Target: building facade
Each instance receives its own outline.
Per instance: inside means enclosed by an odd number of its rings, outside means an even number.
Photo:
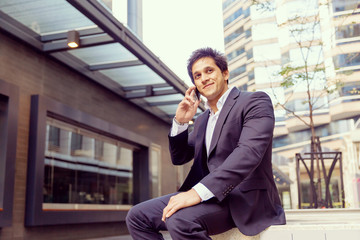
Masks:
[[[308,88],[312,98],[312,111],[316,135],[319,136],[323,152],[342,152],[342,167],[339,162],[332,169],[331,162],[325,161],[327,176],[331,175],[329,186],[333,207],[342,207],[342,201],[346,207],[359,207],[359,189],[360,157],[358,133],[360,114],[360,72],[360,43],[359,20],[360,6],[358,1],[279,0],[263,1],[223,0],[224,36],[225,50],[231,74],[230,84],[247,91],[264,91],[270,95],[274,104],[276,120],[273,147],[273,164],[289,177],[290,184],[278,184],[284,208],[298,208],[300,201],[303,209],[309,206],[310,179],[303,164],[299,165],[300,172],[298,177],[295,154],[311,152],[309,146],[311,135],[310,129],[302,120],[309,123]],[[325,184],[323,180],[322,186],[324,195]],[[300,191],[297,183],[300,178]],[[301,116],[301,120],[293,115]]]

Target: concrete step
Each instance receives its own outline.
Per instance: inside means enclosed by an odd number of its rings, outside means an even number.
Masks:
[[[267,229],[258,235],[254,236],[246,236],[239,232],[239,230],[235,228],[221,234],[213,236],[212,237],[213,240],[360,240],[360,224],[322,224],[318,225],[290,225],[272,226]]]
[[[222,234],[211,236],[213,240],[360,240],[360,209],[304,209],[300,210],[290,210],[286,211],[287,225],[282,225],[272,226],[256,236],[246,236],[239,232],[237,228],[232,229]],[[85,239],[88,240],[131,240],[132,238],[128,235],[127,236],[105,237],[101,238]],[[165,240],[171,240],[170,235],[166,232],[163,233]]]

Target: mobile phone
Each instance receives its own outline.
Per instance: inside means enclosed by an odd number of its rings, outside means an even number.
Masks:
[[[194,88],[196,89],[192,91],[195,91],[195,94],[193,98],[194,101],[200,100],[200,94],[197,88]]]
[[[200,100],[200,93],[196,87],[195,89],[195,94],[198,100]]]

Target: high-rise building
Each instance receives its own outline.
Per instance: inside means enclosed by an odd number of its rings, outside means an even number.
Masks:
[[[274,134],[273,151],[274,171],[289,177],[288,181],[278,181],[279,190],[285,208],[298,208],[301,201],[303,209],[309,205],[310,180],[306,178],[306,168],[300,163],[298,177],[295,154],[310,152],[311,129],[301,121],[309,121],[309,113],[313,114],[316,135],[320,140],[323,152],[341,152],[342,166],[337,161],[333,169],[330,162],[325,161],[325,168],[330,181],[322,183],[323,192],[327,183],[330,190],[333,207],[342,207],[344,202],[347,207],[359,207],[360,145],[360,89],[360,2],[356,0],[343,1],[337,0],[269,0],[265,1],[223,0],[224,35],[225,53],[229,61],[230,79],[229,84],[248,91],[264,91],[270,95],[274,104],[276,123]],[[310,89],[313,111],[309,110],[307,85]],[[286,81],[286,73],[292,73],[288,80],[293,81]],[[302,118],[297,118],[294,114]]]

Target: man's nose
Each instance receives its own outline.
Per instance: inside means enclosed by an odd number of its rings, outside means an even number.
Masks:
[[[209,80],[209,78],[208,74],[202,74],[201,79],[202,82],[207,82],[205,81]]]

